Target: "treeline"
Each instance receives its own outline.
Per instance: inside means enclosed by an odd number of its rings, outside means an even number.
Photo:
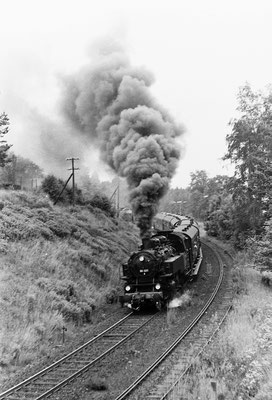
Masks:
[[[0,116],[0,188],[4,189],[27,190],[35,190],[45,192],[53,202],[57,201],[61,204],[67,205],[73,203],[80,205],[85,205],[96,208],[100,208],[108,214],[112,216],[116,213],[116,209],[127,203],[126,197],[127,193],[126,187],[123,181],[122,182],[117,178],[113,179],[112,182],[100,182],[96,173],[91,178],[88,174],[81,171],[76,177],[76,187],[72,190],[71,182],[65,187],[65,180],[59,178],[52,174],[46,176],[41,168],[36,164],[30,160],[21,156],[17,155],[10,151],[12,145],[7,143],[6,136],[9,132],[9,128],[10,122],[7,114],[4,111]],[[62,192],[64,186],[65,190]]]
[[[207,173],[202,170],[191,174],[191,182],[188,188],[170,190],[160,207],[165,210],[192,214],[198,219],[203,221],[208,234],[224,240],[231,240],[237,248],[243,248],[250,239],[266,235],[270,227],[272,208],[271,202],[272,194],[272,93],[271,87],[264,92],[254,92],[247,83],[239,92],[237,109],[239,116],[230,122],[231,132],[227,137],[227,151],[223,158],[234,164],[235,172],[233,177],[219,176],[208,178]]]
[[[75,185],[74,190],[71,185],[65,186],[66,182],[61,179],[56,177],[53,175],[48,175],[43,179],[42,183],[41,188],[49,197],[55,204],[59,201],[59,204],[68,205],[68,204],[83,205],[94,208],[98,208],[106,212],[110,216],[114,216],[116,212],[115,208],[113,204],[110,200],[108,196],[103,193],[99,188],[92,184],[91,178],[86,179],[85,185],[79,187]]]
[[[266,92],[256,92],[247,84],[240,89],[238,96],[237,118],[233,119],[230,123],[231,132],[227,135],[227,151],[222,160],[230,161],[234,166],[235,174],[231,177],[220,175],[210,178],[204,170],[192,172],[190,185],[186,189],[178,188],[169,190],[161,202],[160,209],[164,211],[192,215],[197,219],[203,221],[208,234],[224,240],[230,240],[238,248],[244,248],[249,239],[260,237],[270,226],[272,207],[271,203],[272,189],[272,87],[267,88]],[[3,137],[7,134],[9,122],[7,116],[4,112],[0,117],[0,136],[3,142],[0,146],[0,183],[11,182],[15,186],[28,179],[34,189],[37,178],[41,180],[43,189],[54,202],[66,182],[52,175],[44,177],[41,169],[29,160],[24,159],[8,152],[11,146],[6,144]],[[127,187],[124,180],[116,178],[109,182],[100,182],[97,176],[90,177],[82,172],[76,176],[77,188],[73,194],[69,185],[59,200],[65,203],[71,203],[73,195],[77,204],[86,204],[86,201],[111,213],[123,207],[129,207]]]

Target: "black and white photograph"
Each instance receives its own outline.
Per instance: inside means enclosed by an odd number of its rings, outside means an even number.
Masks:
[[[272,21],[272,2],[268,0],[114,0],[0,0],[0,400],[272,400]]]

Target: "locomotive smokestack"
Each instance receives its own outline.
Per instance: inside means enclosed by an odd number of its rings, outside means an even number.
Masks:
[[[150,238],[148,237],[142,237],[142,246],[141,246],[144,251],[144,249],[148,249],[150,248],[149,244],[150,246]]]
[[[168,114],[153,98],[149,88],[153,81],[153,75],[144,68],[136,68],[131,66],[122,48],[115,44],[109,46],[107,42],[106,46],[100,46],[100,50],[95,59],[95,63],[85,68],[78,74],[64,78],[64,90],[63,109],[65,114],[78,130],[93,144],[99,147],[102,159],[120,176],[126,178],[130,192],[130,201],[136,222],[140,229],[141,237],[150,235],[152,220],[158,209],[159,201],[168,189],[171,178],[175,171],[180,154],[180,149],[176,140],[183,132],[182,128],[176,124]]]

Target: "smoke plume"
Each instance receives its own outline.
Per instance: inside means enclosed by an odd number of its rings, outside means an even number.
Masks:
[[[158,209],[159,201],[169,188],[170,179],[174,174],[180,154],[180,149],[176,139],[184,132],[181,127],[177,126],[169,114],[154,99],[150,91],[150,86],[154,81],[152,74],[144,68],[136,68],[131,65],[123,50],[118,46],[108,46],[100,47],[100,52],[94,57],[92,65],[86,67],[73,76],[63,78],[63,97],[62,108],[65,115],[77,130],[84,136],[84,140],[96,145],[100,150],[101,158],[120,176],[126,178],[130,193],[130,202],[142,237],[148,235],[150,231],[153,217]]]

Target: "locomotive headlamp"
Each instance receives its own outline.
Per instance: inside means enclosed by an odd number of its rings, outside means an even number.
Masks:
[[[128,292],[132,289],[131,288],[128,284],[125,288],[125,291]]]
[[[143,262],[145,259],[143,255],[142,254],[139,258],[139,261]]]
[[[158,282],[155,286],[155,289],[158,290],[161,288],[160,282],[159,284]]]

